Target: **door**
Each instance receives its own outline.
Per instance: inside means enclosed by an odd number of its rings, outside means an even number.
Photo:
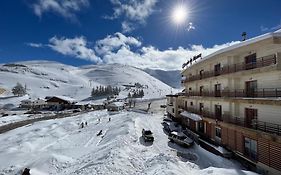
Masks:
[[[215,76],[216,76],[220,75],[221,69],[221,64],[216,64],[214,67],[215,72]]]
[[[254,126],[253,120],[257,120],[257,109],[247,108],[245,108],[245,126],[249,128],[255,127]]]
[[[204,86],[200,86],[200,96],[203,96],[203,92]]]
[[[222,109],[221,105],[215,105],[215,116],[217,120],[222,121]]]
[[[221,97],[221,84],[216,84],[215,87],[215,97]]]
[[[246,70],[256,68],[257,63],[256,65],[257,60],[256,57],[256,53],[254,54],[252,54],[245,57],[245,68]]]
[[[204,70],[200,70],[199,75],[200,73],[200,79],[204,78],[203,77]]]
[[[202,114],[204,109],[204,104],[203,103],[199,103],[199,110],[200,114]]]
[[[257,97],[257,82],[256,80],[254,81],[247,81],[245,84],[246,97]]]
[[[204,123],[205,122],[201,121],[199,122],[198,123],[199,126],[198,131],[201,133],[205,133],[205,128]]]

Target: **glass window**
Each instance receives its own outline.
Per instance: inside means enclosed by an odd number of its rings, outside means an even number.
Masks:
[[[249,158],[253,160],[257,160],[257,141],[255,140],[253,140],[249,138],[245,137],[244,140],[244,154],[249,157]]]
[[[216,137],[220,138],[221,140],[221,128],[217,127],[216,126],[216,130],[215,133]]]

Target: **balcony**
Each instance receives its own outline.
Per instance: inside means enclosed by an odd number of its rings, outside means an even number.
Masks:
[[[228,74],[242,71],[251,69],[260,68],[276,64],[276,55],[274,54],[275,55],[270,55],[265,57],[259,58],[258,58],[256,62],[252,62],[247,64],[243,62],[244,63],[239,63],[223,67],[218,70],[205,71],[201,73],[187,78],[187,79],[181,81],[185,83],[194,81],[204,79],[221,75],[225,75]]]
[[[249,124],[244,118],[229,116],[231,115],[222,115],[221,117],[217,117],[215,114],[208,111],[201,111],[197,109],[193,108],[184,108],[186,111],[200,115],[201,115],[206,118],[210,118],[216,120],[221,121],[239,126],[248,128],[265,132],[272,134],[275,134],[281,136],[281,125],[272,123],[265,122],[257,120],[252,120],[251,124],[250,122]]]
[[[212,97],[224,97],[237,98],[235,97],[242,98],[274,98],[281,97],[281,88],[261,88],[263,89],[247,90],[249,91],[242,89],[230,90],[212,91],[191,92],[185,93],[185,96],[189,96],[187,97],[193,96]]]

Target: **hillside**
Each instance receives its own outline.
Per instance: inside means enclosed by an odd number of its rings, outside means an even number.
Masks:
[[[92,88],[100,85],[105,86],[109,85],[121,87],[122,91],[121,96],[126,97],[129,91],[124,89],[124,85],[139,83],[146,88],[144,90],[145,94],[144,98],[157,98],[165,96],[167,93],[171,92],[171,87],[162,82],[139,69],[132,67],[118,64],[106,65],[96,65],[81,67],[75,67],[55,62],[45,61],[28,61],[26,62],[21,62],[10,64],[4,64],[0,65],[0,87],[6,89],[5,97],[12,96],[11,90],[16,84],[18,82],[27,87],[28,96],[25,98],[35,98],[56,95],[62,95],[71,97],[80,100],[86,99],[90,96]],[[16,103],[16,100],[10,99],[9,103]],[[2,101],[0,98],[0,105],[4,103],[2,94]]]
[[[181,77],[180,70],[164,71],[165,70],[155,69],[144,69],[145,72],[158,79],[168,85],[174,88],[181,88]]]

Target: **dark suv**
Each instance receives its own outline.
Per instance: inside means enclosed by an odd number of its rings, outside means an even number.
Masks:
[[[153,142],[154,140],[153,133],[149,130],[142,129],[142,136],[145,142]]]

